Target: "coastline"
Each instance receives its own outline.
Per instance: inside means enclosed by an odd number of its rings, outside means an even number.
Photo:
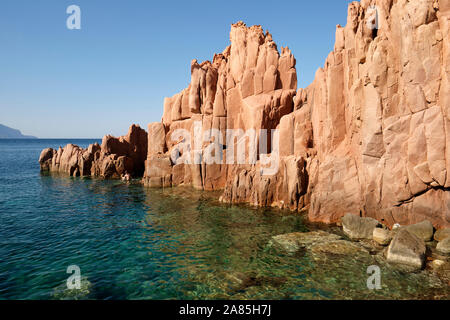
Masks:
[[[123,137],[104,136],[101,144],[93,144],[87,150],[70,145],[58,150],[48,149],[43,151],[39,160],[42,170],[65,172],[75,176],[119,177],[126,171],[137,177],[142,177],[145,185],[151,187],[168,187],[190,185],[199,190],[224,190],[221,199],[225,202],[284,208],[296,211],[307,211],[311,222],[337,223],[347,213],[376,219],[391,228],[396,224],[407,225],[429,220],[438,229],[450,227],[450,160],[447,131],[448,78],[445,72],[448,59],[447,9],[428,2],[420,7],[416,2],[402,3],[383,2],[376,10],[382,22],[376,33],[365,17],[373,8],[366,2],[349,4],[347,26],[336,28],[335,47],[317,73],[314,82],[305,89],[297,89],[296,60],[287,46],[279,51],[270,33],[259,26],[248,27],[241,21],[231,26],[229,46],[210,61],[191,61],[191,82],[187,88],[164,101],[164,112],[161,122],[150,123],[147,131],[133,124]],[[404,32],[398,33],[401,26],[392,23],[411,11],[423,12],[415,26],[408,25]],[[416,78],[424,68],[421,58],[424,48],[433,49],[434,66],[427,77]],[[401,61],[406,58],[414,62],[407,65]],[[417,38],[415,43],[408,41],[413,37]],[[408,49],[408,57],[401,56]],[[433,41],[426,41],[429,34]]]
[[[141,180],[143,186],[158,189],[186,186],[205,191],[222,191],[219,201],[231,204],[247,204],[257,207],[274,207],[304,213],[310,222],[341,226],[348,239],[338,238],[326,233],[294,233],[279,235],[272,239],[275,245],[293,254],[300,252],[371,256],[378,262],[393,265],[408,272],[444,273],[443,281],[447,282],[449,243],[448,231],[450,226],[450,121],[448,117],[449,55],[448,8],[438,2],[401,2],[383,1],[375,8],[367,1],[350,3],[346,27],[337,26],[334,50],[329,55],[310,86],[298,89],[295,57],[287,46],[278,48],[269,32],[258,25],[248,26],[241,21],[231,25],[230,44],[222,53],[215,54],[212,61],[191,61],[191,81],[188,87],[164,101],[164,112],[160,122],[150,123],[147,131],[134,124],[123,137],[105,136],[102,141],[83,149],[71,144],[57,150],[49,148],[42,151],[39,160],[41,171],[64,173],[74,177],[92,176],[107,179],[116,179],[127,173]],[[374,9],[381,24],[375,26],[367,19]],[[403,16],[414,17],[414,23],[403,22]]]
[[[220,191],[210,192],[196,190],[190,186],[160,189],[144,187],[139,178],[128,184],[118,180],[89,177],[74,178],[67,174],[39,173],[36,159],[42,149],[48,142],[25,142],[19,148],[17,143],[0,143],[1,191],[9,197],[0,199],[0,209],[3,213],[2,233],[5,237],[2,244],[3,257],[0,268],[10,271],[2,276],[0,297],[8,299],[170,299],[176,297],[186,299],[287,299],[304,300],[355,299],[359,300],[398,299],[448,299],[448,287],[429,260],[424,270],[406,272],[387,262],[378,249],[371,249],[371,240],[353,241],[344,233],[342,227],[308,222],[307,215],[274,208],[254,207],[247,204],[233,205],[219,202]],[[67,269],[68,265],[78,265],[81,270],[83,289],[79,292],[66,292]],[[367,269],[373,265],[379,265],[381,273],[381,290],[367,289]],[[292,234],[298,235],[292,238],[298,251],[291,253],[269,244],[274,238],[291,239]],[[317,237],[310,232],[322,231]],[[57,147],[59,140],[49,144]],[[329,234],[336,235],[339,239],[330,238]]]

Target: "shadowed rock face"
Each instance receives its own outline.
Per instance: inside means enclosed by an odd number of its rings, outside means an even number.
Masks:
[[[108,178],[119,178],[126,170],[134,176],[142,176],[147,152],[147,132],[136,125],[132,125],[127,135],[117,138],[108,135],[103,138],[101,146],[96,143],[89,146],[86,150],[72,144],[69,144],[63,148],[56,150],[49,148],[43,150],[39,160],[41,171],[45,171],[65,173],[71,176],[94,176]]]
[[[335,47],[309,87],[297,90],[295,59],[288,48],[282,48],[280,53],[268,32],[264,33],[260,26],[247,27],[242,22],[232,25],[230,35],[231,45],[213,59],[199,64],[195,59],[191,65],[191,82],[189,87],[165,101],[162,122],[149,124],[149,144],[144,181],[149,186],[173,186],[184,184],[207,190],[224,190],[221,200],[233,203],[243,202],[308,211],[310,220],[333,223],[348,213],[374,218],[389,226],[398,223],[405,225],[430,219],[437,229],[450,225],[450,121],[449,81],[450,61],[449,28],[450,5],[448,1],[424,0],[365,0],[349,4],[347,26],[337,26]],[[203,132],[218,129],[223,133],[228,129],[279,129],[279,170],[272,176],[261,176],[259,158],[257,164],[193,164],[175,163],[169,158],[180,139],[173,136],[177,129],[195,130],[194,122],[200,122]],[[372,4],[377,6],[378,30],[372,29],[374,18]],[[196,156],[202,158],[208,150],[201,144]],[[230,148],[222,135],[221,144],[225,146],[223,158]],[[193,154],[196,150],[192,149],[185,152]]]

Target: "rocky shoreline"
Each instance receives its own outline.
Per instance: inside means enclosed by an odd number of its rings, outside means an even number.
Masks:
[[[95,143],[84,149],[72,144],[68,144],[64,148],[60,147],[57,151],[51,148],[44,149],[41,153],[39,160],[41,171],[46,172],[54,172],[66,174],[74,177],[83,176],[91,176],[105,178],[120,178],[122,174],[126,171],[136,177],[142,177],[144,171],[144,167],[147,151],[147,132],[136,125],[132,125],[127,135],[118,138],[108,135],[103,138],[101,145]]]
[[[390,228],[397,224],[410,225],[428,220],[436,230],[450,227],[450,40],[450,4],[442,0],[363,0],[349,4],[347,26],[337,26],[335,46],[310,86],[304,89],[297,89],[296,61],[289,47],[278,49],[270,33],[259,26],[248,27],[242,22],[232,24],[230,34],[230,45],[210,61],[191,63],[191,82],[188,87],[164,102],[162,122],[150,123],[147,131],[133,125],[126,136],[118,138],[106,136],[103,141],[84,150],[71,144],[58,150],[48,149],[43,151],[39,160],[42,171],[62,172],[75,176],[119,177],[124,171],[130,172],[148,187],[169,187],[188,185],[200,190],[223,190],[221,200],[228,203],[249,203],[256,206],[270,206],[306,212],[312,222],[338,223],[347,212],[368,219],[363,225],[371,226],[377,221]],[[259,147],[253,163],[223,163],[227,155],[239,153],[233,141],[227,140],[227,130],[277,132],[279,140],[269,134],[267,144]],[[403,231],[401,237],[379,227],[374,238],[393,243],[414,242]],[[198,146],[189,145],[180,152],[180,144],[186,144],[189,138],[178,136],[179,130],[203,137]],[[276,157],[278,168],[275,174],[263,176],[264,158]],[[373,9],[377,12],[378,24],[375,28],[371,20]],[[207,162],[210,154],[218,155],[218,162]],[[174,153],[185,157],[188,161],[179,161],[173,158]],[[398,257],[397,250],[391,250],[389,256]],[[255,141],[261,143],[262,135],[257,133]],[[250,151],[244,151],[245,158],[251,158]],[[238,136],[237,141],[248,139]],[[447,246],[444,241],[438,248]]]
[[[373,264],[382,263],[405,272],[416,272],[425,271],[435,274],[446,284],[450,286],[450,228],[435,231],[430,221],[424,221],[417,224],[406,226],[397,225],[392,230],[374,219],[361,217],[347,213],[341,220],[342,231],[344,236],[325,231],[299,232],[274,236],[269,243],[269,247],[294,255],[304,250],[310,252],[315,258],[320,259],[324,254],[341,255],[354,258],[374,256]]]

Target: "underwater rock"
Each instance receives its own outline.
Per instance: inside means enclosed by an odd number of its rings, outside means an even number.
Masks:
[[[349,241],[343,240],[334,240],[328,241],[323,242],[315,243],[309,248],[310,252],[314,255],[323,254],[330,254],[348,256],[352,256],[353,258],[357,255],[361,254],[369,256],[369,252],[365,249],[355,243]]]
[[[416,236],[405,229],[400,229],[396,234],[388,248],[386,256],[388,262],[390,263],[410,266],[416,270],[419,270],[423,268],[425,260],[426,248],[424,241]]]
[[[435,232],[434,236],[434,240],[438,241],[442,241],[443,240],[446,238],[450,238],[450,228],[445,228],[447,229],[441,229]]]
[[[272,277],[258,276],[253,273],[249,273],[235,272],[233,273],[225,274],[226,288],[233,293],[246,290],[252,287],[258,286],[269,285],[273,287],[277,287],[281,285],[286,282],[285,278],[276,277]]]
[[[80,289],[69,289],[66,283],[64,283],[54,289],[53,295],[52,295],[54,299],[61,300],[83,300],[88,298],[92,290],[92,284],[86,276],[82,276],[80,281],[81,283]]]
[[[312,245],[316,243],[326,242],[341,239],[341,237],[337,235],[328,233],[323,231],[314,231],[310,232],[300,233],[302,232],[286,234],[275,236],[269,241],[269,247],[271,247],[283,250],[291,254],[295,253],[302,249]]]
[[[376,227],[380,225],[378,221],[372,218],[362,217],[357,216],[352,214],[346,214],[341,220],[344,233],[350,238],[354,240],[363,239],[373,239],[373,232]]]

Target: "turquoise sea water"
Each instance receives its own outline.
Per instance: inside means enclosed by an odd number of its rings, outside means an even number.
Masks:
[[[327,256],[317,259],[306,253],[290,256],[275,251],[266,245],[272,236],[289,232],[315,230],[318,226],[307,224],[300,215],[272,209],[254,209],[244,206],[229,206],[217,202],[217,193],[205,193],[186,188],[164,189],[147,189],[137,181],[127,184],[117,181],[44,175],[39,172],[38,158],[42,148],[63,146],[69,142],[85,147],[96,140],[0,140],[0,299],[50,299],[73,298],[102,299],[361,299],[450,298],[448,285],[426,272],[411,274],[401,272],[379,263],[382,271],[382,290],[374,291],[367,289],[367,267],[376,263],[373,257],[360,257]],[[75,294],[66,290],[67,268],[71,265],[78,265],[88,287],[84,292]]]

